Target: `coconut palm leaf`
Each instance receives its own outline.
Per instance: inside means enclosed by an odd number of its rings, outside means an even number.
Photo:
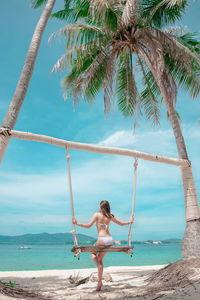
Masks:
[[[90,4],[88,0],[73,0],[69,1],[65,1],[65,6],[64,10],[61,10],[51,15],[52,18],[56,18],[67,21],[68,22],[75,23],[78,19],[83,18],[87,18],[89,14],[89,10]]]
[[[74,1],[71,1],[71,5],[69,5],[63,10],[61,10],[51,15],[51,17],[54,17],[74,23],[79,19],[83,19],[92,24],[102,24],[106,27],[113,31],[117,29],[117,23],[119,15],[122,10],[123,6],[121,4],[121,0],[84,0],[78,0]]]
[[[119,47],[113,47],[112,51],[107,64],[104,81],[103,80],[104,99],[104,111],[105,113],[109,112],[111,108],[111,104],[113,100],[113,84],[116,73],[117,61],[117,57],[120,51]]]
[[[40,6],[44,4],[49,0],[31,0],[31,6],[36,9],[40,7]]]
[[[105,28],[92,25],[88,24],[75,24],[73,25],[68,25],[55,32],[50,36],[49,41],[51,43],[52,43],[57,35],[64,36],[62,37],[67,37],[66,50],[66,51],[70,51],[70,50],[79,46],[79,45],[88,44],[92,42],[94,42],[100,46],[101,42],[105,43],[105,41],[109,39],[109,34],[107,30],[105,30]]]
[[[121,55],[119,62],[119,66],[116,79],[116,92],[118,100],[118,107],[119,109],[125,117],[135,115],[136,111],[135,110],[139,97],[139,93],[136,84],[131,65],[131,59],[130,55],[129,50],[125,49]]]
[[[170,57],[166,56],[165,58],[166,62],[178,85],[178,86],[182,87],[185,91],[185,92],[189,93],[192,98],[196,98],[199,95],[200,91],[200,71],[198,66],[193,62],[191,64],[190,69],[190,73],[186,68],[182,68],[178,66],[180,65]]]
[[[74,100],[74,104],[78,103],[77,102],[79,97],[84,98],[89,104],[93,102],[96,96],[102,86],[105,75],[106,70],[105,66],[107,65],[111,51],[109,44],[104,50],[100,52],[98,48],[94,49],[93,55],[85,53],[85,57],[82,58],[82,64],[77,63],[77,58],[74,62],[74,67],[72,71],[69,75],[64,78],[63,85],[64,93],[65,97],[72,95]]]
[[[174,24],[176,20],[179,20],[184,12],[186,7],[187,1],[183,0],[184,1],[180,0],[175,1],[171,0],[142,0],[141,3],[143,13],[143,17],[146,21],[146,25],[152,25],[158,28],[161,28],[166,25],[170,24]]]
[[[160,115],[160,106],[159,99],[161,95],[159,89],[151,72],[147,67],[146,65],[138,55],[138,63],[141,69],[141,70],[143,77],[143,85],[144,87],[140,95],[143,108],[145,112],[146,119],[148,120],[152,120],[152,124],[155,125],[159,125]]]
[[[116,12],[114,11],[114,7],[116,7],[116,3],[118,6],[117,6],[119,9],[119,4],[122,2],[119,0],[90,0],[90,8],[89,8],[92,19],[92,21],[98,23],[99,19],[100,20],[104,23],[105,19],[105,15],[106,15],[108,10],[110,10],[114,12],[112,13]]]
[[[60,71],[62,72],[67,69],[68,70],[72,70],[73,68],[74,63],[74,59],[76,59],[76,64],[78,65],[82,65],[83,61],[83,57],[85,57],[85,55],[89,55],[87,56],[93,55],[94,49],[94,48],[98,48],[98,50],[102,49],[104,46],[105,45],[101,39],[98,43],[98,40],[95,40],[95,42],[92,41],[92,42],[86,44],[82,44],[79,46],[77,46],[67,51],[56,63],[51,70],[50,74],[51,73]]]
[[[200,72],[199,61],[196,60],[196,56],[199,57],[200,53],[200,42],[196,39],[197,35],[198,34],[194,33],[189,32],[177,37],[179,40],[179,42],[183,44],[188,50],[194,54],[196,55],[194,56],[188,55],[188,58],[190,62],[189,66],[189,70],[187,65],[183,64],[181,60],[184,59],[180,56],[178,57],[171,55],[166,54],[165,57],[165,61],[174,77],[177,82],[178,86],[180,86],[187,92],[189,92],[192,97],[195,98],[199,95],[200,89]],[[183,54],[187,56],[187,53]]]
[[[199,38],[199,34],[198,34],[195,32],[188,32],[178,37],[180,39],[181,43],[185,43],[183,44],[188,47],[190,50],[199,55],[200,55],[200,42],[196,39]]]
[[[189,54],[192,55],[194,55],[191,51],[186,53],[185,49],[185,45],[183,49],[182,43],[180,46],[180,43],[177,43],[177,37],[173,36],[168,33],[167,32],[155,29],[154,28],[153,32],[163,46],[164,54],[166,54],[166,52],[169,56],[173,57],[174,61],[176,61],[179,65],[180,66],[184,67],[189,70],[190,68],[190,59]],[[196,57],[197,59],[199,58],[197,57]]]

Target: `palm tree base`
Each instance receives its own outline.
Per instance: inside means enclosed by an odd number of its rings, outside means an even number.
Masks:
[[[196,257],[200,257],[200,219],[196,220],[192,220],[187,222],[186,224],[186,228],[182,242],[182,258],[185,259]]]

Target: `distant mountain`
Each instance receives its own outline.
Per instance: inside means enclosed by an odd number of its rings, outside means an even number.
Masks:
[[[29,234],[14,236],[0,236],[0,245],[4,244],[27,245],[56,245],[73,244],[73,235],[70,233],[61,233],[51,234],[45,233],[42,233],[38,234]],[[172,238],[174,239],[170,239],[158,241],[149,240],[145,241],[132,241],[133,244],[153,244],[157,242],[160,244],[174,244],[181,243],[181,239]],[[78,238],[79,244],[92,244],[97,240],[92,237],[82,234],[77,234]],[[127,244],[127,240],[121,240],[121,245],[125,245]]]
[[[54,245],[59,244],[57,245],[69,244],[73,244],[73,235],[70,233],[61,233],[51,234],[45,233],[41,233],[39,234],[29,234],[14,236],[0,236],[0,244],[5,244],[34,245]],[[85,235],[81,234],[77,234],[78,239],[79,243],[86,244],[94,243],[95,241],[96,240],[92,237]]]

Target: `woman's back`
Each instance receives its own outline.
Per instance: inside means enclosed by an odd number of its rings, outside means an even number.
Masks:
[[[100,212],[97,213],[97,217],[96,226],[97,226],[98,236],[103,237],[110,236],[109,229],[109,224],[111,220],[112,219],[107,217]]]

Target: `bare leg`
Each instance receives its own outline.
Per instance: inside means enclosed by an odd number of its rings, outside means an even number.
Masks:
[[[90,255],[94,263],[96,264],[97,268],[99,268],[99,262],[97,257],[97,253],[90,253]]]
[[[96,265],[98,269],[98,282],[97,289],[95,290],[100,291],[101,289],[102,284],[101,282],[99,286],[99,279],[101,276],[101,266],[97,257],[97,253],[90,253],[90,255],[93,261]]]
[[[102,287],[103,268],[103,259],[106,254],[106,252],[100,252],[97,257],[99,263],[98,272],[98,282],[97,289],[95,290],[100,291]]]
[[[94,252],[92,253],[90,253],[90,255],[94,263],[96,264],[97,268],[99,268],[99,262],[97,256],[97,251],[96,253]],[[94,245],[95,246],[99,246],[97,245],[101,246],[105,246],[105,243],[101,241],[97,241]]]

